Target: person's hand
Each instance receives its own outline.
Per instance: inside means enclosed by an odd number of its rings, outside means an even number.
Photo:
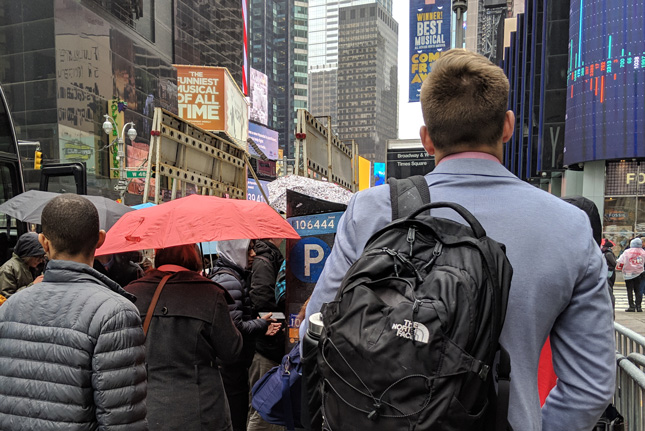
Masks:
[[[265,335],[270,336],[274,336],[280,329],[282,325],[280,324],[282,323],[270,323],[265,334]]]
[[[261,319],[267,320],[273,322],[275,322],[275,319],[272,319],[272,312],[268,312],[268,313],[261,317]]]
[[[33,284],[35,284],[43,281],[44,274],[43,276],[42,274],[40,275],[34,279]]]

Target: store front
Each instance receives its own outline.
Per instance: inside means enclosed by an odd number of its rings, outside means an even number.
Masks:
[[[645,236],[645,161],[620,161],[620,162],[607,162],[605,181],[605,194],[603,220],[603,236],[613,241],[616,245],[613,250],[617,256],[629,245],[629,241],[635,236]]]

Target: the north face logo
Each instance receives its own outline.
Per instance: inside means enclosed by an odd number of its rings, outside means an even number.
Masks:
[[[397,331],[396,336],[408,339],[413,339],[420,342],[428,344],[429,339],[429,331],[426,326],[418,322],[414,322],[406,319],[403,324],[395,323],[392,325],[392,329]]]

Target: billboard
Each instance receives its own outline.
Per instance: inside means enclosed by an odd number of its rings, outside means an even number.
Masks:
[[[210,131],[224,131],[246,149],[246,144],[248,125],[248,107],[244,96],[226,68],[201,66],[173,65],[177,69],[178,95],[178,116],[198,127]]]
[[[642,30],[645,0],[588,0],[584,2],[572,2],[569,25],[569,54],[566,99],[566,118],[564,157],[564,165],[594,160],[645,157],[645,117],[643,113],[643,101],[645,97],[645,34]]]
[[[259,202],[266,202],[258,184],[254,178],[250,177],[247,180],[247,200],[251,200]],[[269,181],[259,180],[261,186],[267,196],[268,196],[269,192],[269,188],[268,187]]]
[[[256,144],[265,155],[271,160],[276,160],[279,158],[278,147],[278,140],[279,134],[277,131],[256,123],[250,121],[248,128],[248,135]],[[249,152],[253,155],[259,156],[252,146],[249,146]]]
[[[244,95],[226,69],[226,73],[224,74],[225,86],[225,116],[226,120],[225,131],[228,135],[236,140],[243,148],[247,149],[248,125],[248,103]]]
[[[410,47],[409,102],[418,102],[422,83],[430,71],[433,63],[438,59],[442,52],[451,48],[451,0],[410,0]]]
[[[386,164],[378,162],[380,163],[375,162],[373,165],[374,185],[376,186],[380,185],[385,184],[386,180],[385,175]]]
[[[268,124],[268,76],[252,68],[250,70],[250,93],[251,105],[250,120],[266,125]]]
[[[359,179],[358,184],[359,182],[359,190],[363,190],[370,187],[371,167],[371,162],[367,159],[359,156],[359,163],[358,161],[359,166],[358,171]]]

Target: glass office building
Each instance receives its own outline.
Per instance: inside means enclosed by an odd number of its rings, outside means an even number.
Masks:
[[[88,193],[119,197],[114,189],[115,179],[113,146],[101,128],[105,113],[115,117],[121,128],[125,122],[134,122],[138,135],[133,143],[126,139],[127,167],[136,167],[145,164],[154,107],[160,107],[177,112],[177,92],[175,64],[211,65],[228,67],[237,83],[242,88],[243,41],[242,6],[240,0],[222,0],[206,2],[195,0],[0,0],[0,82],[6,92],[20,141],[38,142],[43,153],[43,162],[85,162],[88,174]],[[39,173],[33,171],[33,150],[23,161],[27,187],[37,187]],[[141,197],[126,195],[126,203],[135,202]]]
[[[267,75],[268,83],[268,100],[269,120],[267,125],[279,132],[279,145],[287,157],[293,157],[294,147],[297,109],[307,109],[308,78],[307,74],[308,56],[307,46],[308,40],[308,0],[249,0],[249,51],[251,67]]]
[[[387,140],[398,138],[398,78],[397,74],[398,24],[387,10],[377,3],[341,8],[339,14],[338,115],[338,133],[341,141],[354,140],[358,145],[359,154],[373,162],[385,162]]]

